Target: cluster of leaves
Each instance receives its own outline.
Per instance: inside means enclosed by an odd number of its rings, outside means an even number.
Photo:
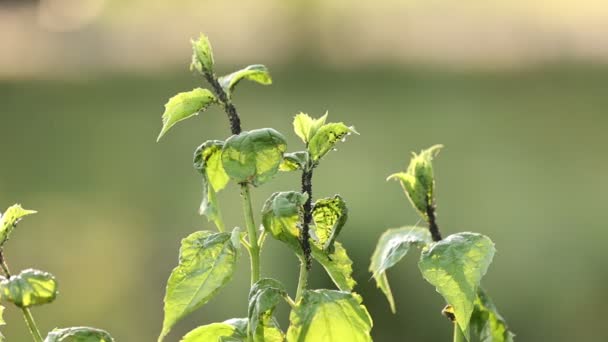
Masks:
[[[371,260],[370,270],[377,285],[386,296],[394,313],[395,304],[388,280],[386,271],[403,258],[412,246],[420,248],[421,252],[418,265],[424,279],[434,286],[449,305],[443,311],[455,324],[455,335],[461,336],[468,341],[501,342],[513,341],[514,334],[509,331],[505,321],[480,285],[481,279],[486,273],[495,253],[494,244],[488,237],[477,233],[465,232],[453,234],[442,240],[435,217],[435,184],[432,161],[442,146],[436,145],[418,154],[414,154],[406,171],[393,174],[387,178],[399,181],[412,205],[429,225],[429,229],[413,226],[390,229],[381,236]]]
[[[21,310],[34,340],[38,342],[43,341],[39,330],[34,321],[30,308],[36,306],[53,302],[58,294],[57,282],[54,276],[50,273],[32,269],[23,270],[17,275],[11,275],[2,249],[20,220],[26,216],[36,213],[36,211],[24,209],[20,205],[16,204],[6,209],[0,216],[0,264],[3,274],[0,278],[0,296],[3,301],[12,303]],[[73,328],[55,329],[47,334],[44,342],[72,341],[77,342],[113,342],[112,338],[106,331],[87,327],[71,327]],[[0,305],[0,326],[5,324],[2,315],[4,307]],[[4,337],[0,333],[0,341],[4,341]]]
[[[174,268],[168,280],[164,302],[164,319],[159,341],[163,340],[177,322],[205,304],[229,282],[235,272],[240,246],[244,247],[250,256],[252,285],[249,294],[247,317],[231,319],[198,327],[182,337],[181,342],[205,341],[371,341],[372,321],[359,295],[353,292],[352,263],[344,247],[336,240],[347,220],[347,209],[344,200],[338,195],[312,201],[312,173],[323,157],[348,135],[357,131],[341,123],[327,123],[327,114],[316,120],[303,113],[296,115],[293,124],[296,135],[302,139],[306,150],[287,153],[287,141],[282,134],[270,127],[241,132],[240,119],[232,101],[236,85],[244,79],[265,85],[271,84],[272,80],[267,68],[261,65],[252,65],[222,77],[215,76],[213,52],[207,37],[202,35],[192,43],[193,49],[191,69],[201,75],[211,85],[211,89],[199,88],[173,96],[166,104],[162,119],[163,124],[159,139],[178,122],[194,116],[213,105],[223,108],[229,118],[232,135],[224,140],[210,140],[201,144],[194,152],[194,167],[202,176],[202,201],[199,212],[217,227],[218,232],[204,231],[195,232],[182,240],[178,266]],[[260,277],[259,253],[268,235],[289,247],[300,260],[300,280],[295,298],[290,297],[289,292],[278,280]],[[249,189],[268,183],[280,171],[302,172],[302,192],[292,191],[276,192],[265,202],[260,212],[262,227],[256,229]],[[231,183],[240,185],[246,229],[236,228],[227,232],[222,216],[217,194]],[[321,264],[339,290],[320,289],[306,290],[306,279],[312,258]],[[279,327],[273,313],[281,301],[291,306],[290,325],[286,332]]]

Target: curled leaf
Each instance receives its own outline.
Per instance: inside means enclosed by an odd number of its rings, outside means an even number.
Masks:
[[[434,189],[435,185],[432,161],[442,147],[442,145],[434,145],[428,149],[421,151],[419,155],[414,153],[406,172],[401,172],[390,175],[387,180],[395,179],[400,181],[406,195],[412,204],[418,211],[425,220],[429,219],[427,213],[429,209],[433,204],[434,200]]]
[[[257,64],[255,65],[251,65],[225,76],[220,77],[218,81],[226,93],[230,96],[234,90],[237,84],[242,80],[248,80],[264,85],[268,85],[272,84],[272,80],[268,70],[264,65]]]
[[[48,334],[44,341],[45,342],[113,342],[114,340],[108,332],[100,329],[88,327],[70,327],[72,328],[55,329]]]
[[[329,123],[322,126],[318,129],[308,144],[308,149],[312,160],[316,162],[322,158],[326,154],[333,149],[336,143],[344,140],[346,136],[353,133],[358,134],[354,127],[350,127],[341,122],[339,123]]]
[[[9,301],[22,308],[49,303],[55,300],[57,293],[57,283],[53,275],[49,273],[32,269],[23,270],[19,275],[14,275],[7,279],[5,277],[0,283],[0,292],[3,299]]]
[[[406,255],[409,250],[410,246],[424,247],[431,242],[431,236],[428,229],[419,227],[402,227],[404,228],[389,229],[381,236],[371,259],[369,270],[376,282],[378,288],[380,288],[387,298],[392,311],[396,311],[395,303],[393,297],[388,281],[386,270],[392,267]]]
[[[224,231],[224,226],[219,205],[216,198],[216,193],[225,188],[230,179],[224,169],[221,160],[221,155],[224,142],[217,140],[211,140],[204,143],[195,150],[194,157],[194,167],[202,174],[203,192],[203,198],[200,206],[199,213],[206,216],[209,220],[214,222],[220,231]]]
[[[318,243],[323,249],[331,254],[333,251],[333,244],[340,233],[342,228],[345,224],[348,217],[348,210],[345,202],[340,195],[335,195],[334,197],[321,199],[317,200],[314,204],[312,211],[314,224],[313,235]]]
[[[271,128],[264,128],[250,131],[245,131],[238,135],[234,135],[225,142],[222,153],[222,161],[224,169],[229,176],[238,183],[248,182],[256,186],[260,185],[268,181],[276,174],[283,159],[283,154],[286,149],[286,141],[282,134]]]
[[[193,51],[192,62],[190,66],[190,70],[195,70],[202,74],[205,73],[212,73],[213,71],[214,60],[213,55],[212,48],[210,43],[208,37],[201,33],[197,40],[191,40]]]

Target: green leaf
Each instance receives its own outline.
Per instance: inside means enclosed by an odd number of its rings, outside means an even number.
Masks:
[[[279,171],[293,171],[305,169],[308,162],[308,151],[297,151],[299,152],[287,153],[284,154],[284,158],[282,162],[279,167]]]
[[[434,190],[435,184],[432,163],[433,158],[437,155],[443,146],[441,145],[435,145],[427,149],[422,151],[418,154],[413,153],[413,156],[408,167],[407,172],[396,173],[389,176],[387,180],[395,179],[400,181],[406,195],[413,205],[424,219],[428,220],[427,212],[430,206],[432,206],[434,201]]]
[[[401,227],[403,228],[390,229],[383,233],[378,242],[372,257],[369,270],[372,273],[378,288],[380,288],[387,298],[392,311],[396,312],[394,300],[388,281],[386,270],[392,267],[406,255],[412,245],[423,248],[432,241],[430,233],[427,228],[415,227]]]
[[[182,240],[180,251],[179,264],[172,272],[168,280],[164,303],[164,315],[163,328],[159,340],[160,342],[166,336],[174,324],[209,301],[232,277],[236,266],[237,250],[231,239],[231,233],[212,233],[205,231],[199,231],[192,234]]]
[[[326,114],[319,119],[315,119],[311,118],[308,114],[304,113],[300,113],[295,116],[293,122],[294,130],[297,136],[307,145],[316,133],[320,127],[324,125],[328,115],[327,111]]]
[[[333,245],[348,217],[348,210],[345,202],[341,196],[335,195],[334,197],[321,199],[317,200],[314,204],[312,211],[314,226],[311,232],[317,243],[321,246],[323,250],[332,253],[333,249]]]
[[[492,301],[482,288],[479,288],[474,310],[470,321],[472,341],[487,342],[513,342],[515,335],[509,330],[506,322],[503,317],[499,314],[496,307]]]
[[[290,326],[287,333],[287,342],[362,342],[372,341],[370,334],[372,326],[372,320],[366,309],[361,303],[361,298],[354,293],[328,290],[315,290],[313,291],[305,291],[300,301],[290,314]]]
[[[222,161],[224,169],[229,176],[238,183],[249,182],[256,186],[260,185],[268,181],[276,174],[283,159],[283,154],[286,149],[286,140],[280,133],[273,129],[269,128],[263,128],[250,131],[245,131],[238,135],[234,135],[225,142],[222,154]]]
[[[20,204],[15,204],[5,210],[4,214],[0,214],[0,248],[9,239],[10,235],[20,220],[25,216],[37,213],[36,211],[22,208]]]
[[[221,160],[221,155],[224,142],[217,140],[211,140],[204,143],[195,150],[194,157],[194,167],[202,174],[203,192],[203,199],[200,206],[199,213],[206,216],[209,220],[214,222],[220,231],[224,231],[224,226],[220,208],[216,198],[216,193],[224,189],[229,181],[229,178],[224,169]]]
[[[276,280],[268,278],[264,278],[255,283],[252,287],[249,294],[249,299],[248,316],[249,320],[248,329],[248,334],[256,341],[264,342],[265,328],[272,319],[272,315],[275,308],[281,300],[287,296],[287,291],[282,283]]]
[[[257,64],[255,65],[251,65],[225,76],[220,77],[218,81],[226,93],[231,96],[235,86],[243,79],[248,80],[264,85],[268,85],[272,84],[272,80],[268,70],[264,65]]]
[[[300,220],[300,214],[303,205],[306,201],[307,195],[293,191],[289,192],[277,192],[272,194],[265,202],[262,211],[262,222],[265,229],[268,233],[276,239],[285,243],[293,250],[297,253],[301,253],[299,238],[299,233],[298,224]]]
[[[191,331],[180,340],[180,342],[216,342],[243,342],[247,341],[247,328],[248,320],[244,318],[236,318],[234,319],[227,320],[222,323],[214,323],[202,326],[199,327]],[[263,337],[265,342],[281,342],[285,340],[283,334],[274,320],[272,320],[269,325],[265,327]]]
[[[9,301],[22,308],[49,303],[55,299],[57,294],[57,283],[53,275],[49,273],[32,269],[23,270],[19,275],[14,275],[7,279],[4,277],[0,283],[0,291],[3,299]]]
[[[347,135],[353,133],[358,134],[354,128],[346,126],[345,124],[340,122],[341,123],[329,123],[324,125],[319,128],[309,141],[308,148],[311,158],[315,163],[319,160],[327,153],[334,148],[334,145],[339,141],[343,141]]]
[[[202,326],[201,326],[191,331],[184,336],[180,341],[183,342],[198,342],[207,341],[212,342],[225,340],[226,338],[233,337],[237,334],[236,328],[234,326],[227,323],[214,323]]]
[[[276,239],[283,242],[293,251],[299,256],[302,256],[302,251],[299,240],[299,236],[300,232],[298,226],[300,222],[300,214],[303,205],[307,198],[306,194],[292,191],[290,192],[278,192],[271,195],[264,205],[262,212],[262,220],[265,230]],[[352,276],[352,262],[348,256],[345,249],[339,242],[334,243],[333,253],[328,252],[314,242],[310,245],[313,258],[321,264],[339,289],[346,291],[351,291],[356,283]]]
[[[436,243],[431,244],[429,248],[423,251],[419,263],[419,268],[427,281],[436,287],[436,289],[453,308],[456,320],[465,336],[469,337],[469,322],[473,311],[478,289],[481,279],[485,275],[495,253],[494,243],[486,236],[474,233],[465,232],[448,236],[447,238]]]
[[[192,62],[190,68],[191,70],[195,70],[202,74],[207,73],[213,73],[213,69],[214,61],[212,48],[210,43],[208,37],[201,33],[197,40],[191,40],[193,51]]]
[[[100,329],[88,327],[70,327],[72,328],[55,329],[48,334],[44,341],[45,342],[113,342],[114,340],[108,332]]]
[[[216,98],[208,89],[197,88],[191,91],[179,93],[170,99],[165,105],[165,110],[162,116],[163,127],[156,141],[158,141],[166,134],[169,129],[179,122],[194,116],[203,111],[210,105],[217,102]]]
[[[311,245],[311,253],[314,259],[322,265],[336,286],[343,291],[352,291],[356,283],[352,276],[352,263],[353,263],[347,254],[346,249],[339,242],[335,242],[333,252],[330,253],[321,249],[315,245]]]

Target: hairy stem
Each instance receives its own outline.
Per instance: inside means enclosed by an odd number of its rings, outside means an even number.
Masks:
[[[249,184],[245,183],[241,183],[241,194],[246,226],[248,233],[248,242],[250,246],[249,249],[251,265],[251,283],[252,285],[260,279],[260,251],[258,243],[258,236],[254,221],[251,198],[250,193]]]
[[[454,329],[453,342],[466,342],[467,340],[456,322],[454,322]]]
[[[218,79],[213,74],[205,72],[204,77],[209,83],[212,87],[215,94],[224,107],[226,113],[230,122],[230,126],[232,134],[236,135],[241,133],[241,125],[240,118],[237,111],[235,107],[228,96],[219,83]]]
[[[305,290],[307,286],[308,266],[306,260],[303,258],[301,258],[301,262],[300,267],[298,285],[296,295],[296,300],[295,298],[296,304],[300,300],[304,290]]]
[[[301,228],[300,242],[304,256],[304,260],[307,270],[310,270],[312,265],[310,241],[310,225],[312,221],[312,184],[313,168],[311,167],[303,170],[302,175],[302,193],[307,194],[307,199],[303,206],[303,220]]]
[[[31,334],[34,341],[37,342],[43,342],[43,339],[39,329],[38,328],[31,312],[28,308],[23,307],[21,310],[27,326]],[[0,263],[3,273],[8,278],[12,277],[10,271],[3,254],[3,250],[0,250]]]
[[[436,208],[434,204],[430,203],[427,207],[426,213],[427,215],[428,220],[429,228],[433,241],[437,242],[438,241],[442,240],[442,238],[436,219]]]

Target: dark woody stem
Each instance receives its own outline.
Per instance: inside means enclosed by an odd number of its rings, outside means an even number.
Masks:
[[[220,102],[224,107],[226,113],[230,122],[230,126],[232,134],[237,135],[241,133],[241,123],[240,118],[237,111],[235,107],[226,93],[219,83],[218,79],[216,78],[214,74],[205,71],[204,76],[205,78],[212,87],[215,94]]]
[[[313,169],[312,167],[304,169],[302,173],[302,193],[307,194],[307,199],[303,206],[303,220],[301,229],[300,242],[304,256],[304,261],[305,261],[307,270],[311,269],[312,262],[311,258],[310,231],[309,231],[312,220],[312,183]]]
[[[431,234],[432,238],[432,240],[436,242],[442,240],[442,238],[441,234],[439,230],[439,227],[436,221],[436,207],[432,201],[429,201],[429,205],[427,207],[426,213],[428,221],[429,226],[429,230]]]

